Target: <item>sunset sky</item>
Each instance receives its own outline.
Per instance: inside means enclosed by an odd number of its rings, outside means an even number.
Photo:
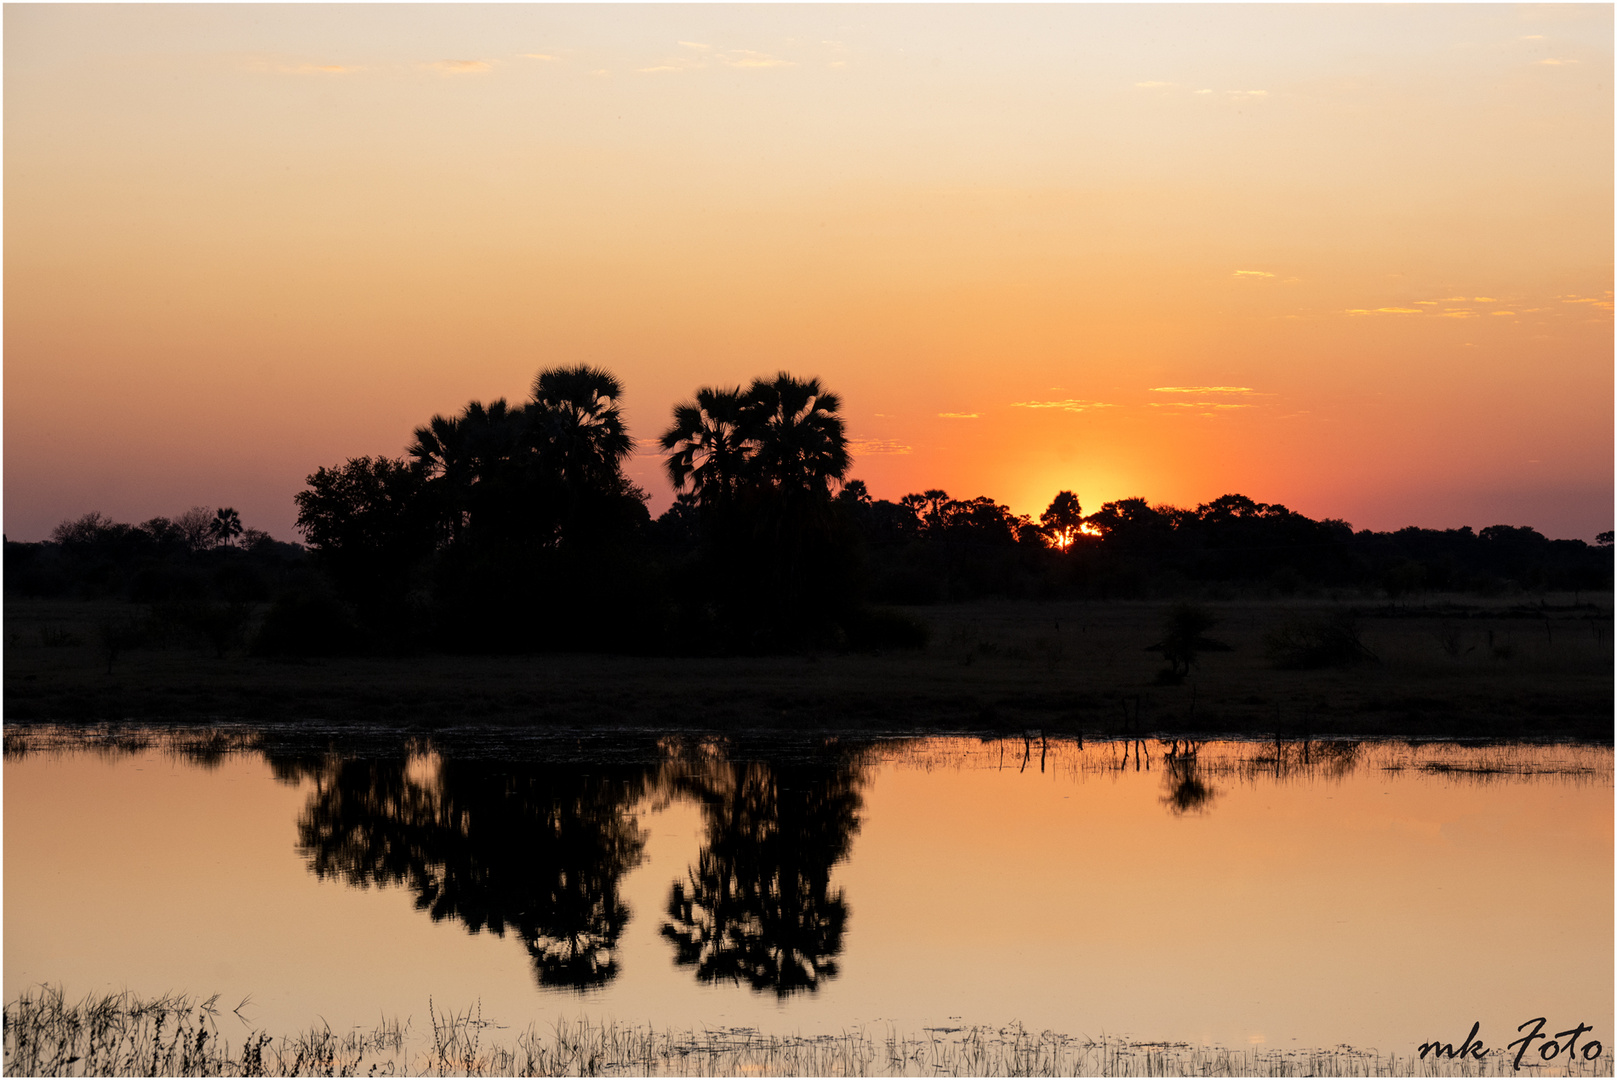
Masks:
[[[1552,536],[1591,538],[1613,519],[1613,6],[178,6],[8,5],[4,12],[4,527],[11,540],[42,540],[58,521],[96,509],[126,522],[231,504],[247,524],[295,540],[293,496],[313,469],[362,454],[402,455],[414,427],[473,398],[522,400],[540,367],[589,362],[618,373],[631,431],[647,444],[630,469],[659,513],[673,496],[650,444],[693,390],[789,369],[841,393],[859,476],[879,498],[940,486],[958,498],[987,494],[1035,517],[1061,488],[1077,491],[1087,512],[1122,496],[1190,506],[1232,491],[1369,528],[1531,525]]]

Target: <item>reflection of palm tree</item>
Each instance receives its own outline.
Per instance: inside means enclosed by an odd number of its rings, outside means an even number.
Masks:
[[[620,877],[640,860],[644,839],[629,809],[648,787],[647,767],[597,767],[585,775],[572,766],[447,761],[418,757],[410,760],[333,762],[314,772],[316,787],[299,822],[299,848],[318,878],[335,877],[357,886],[401,884],[415,892],[416,906],[437,921],[454,918],[472,932],[515,933],[525,942],[540,985],[583,989],[608,983],[617,974],[616,943],[631,914],[619,895]]]
[[[1206,812],[1219,792],[1202,779],[1198,767],[1197,744],[1187,742],[1182,751],[1176,739],[1171,751],[1165,755],[1166,772],[1163,777],[1166,793],[1160,801],[1175,815]]]
[[[674,944],[676,964],[693,967],[702,982],[746,983],[755,990],[771,990],[779,996],[818,989],[821,980],[835,977],[847,916],[843,893],[830,887],[831,868],[844,857],[859,823],[861,772],[840,756],[810,763],[772,764],[761,762],[711,764],[686,785],[705,805],[708,827],[706,843],[686,881],[673,884],[662,934]]]
[[[749,453],[743,408],[744,399],[740,388],[716,389],[703,387],[697,391],[694,400],[675,406],[673,424],[661,438],[661,447],[668,452],[666,467],[673,486],[679,491],[689,483],[700,505],[711,506],[724,501],[733,494],[743,475]]]

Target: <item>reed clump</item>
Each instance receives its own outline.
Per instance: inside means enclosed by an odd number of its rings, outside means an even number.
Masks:
[[[394,1022],[338,1034],[323,1025],[292,1037],[251,1030],[237,1042],[220,1035],[217,996],[202,1001],[179,994],[143,999],[127,992],[92,996],[70,1005],[59,988],[46,986],[25,993],[4,1008],[4,1072],[11,1076],[342,1076],[375,1075],[486,1076],[1273,1076],[1490,1076],[1512,1074],[1511,1058],[1497,1052],[1479,1061],[1429,1061],[1349,1047],[1304,1050],[1240,1049],[1027,1031],[1022,1025],[927,1028],[918,1033],[856,1030],[817,1036],[767,1034],[747,1028],[675,1031],[583,1018],[559,1020],[549,1028],[531,1027],[508,1042],[476,1006],[458,1013],[429,1004],[430,1032]],[[1533,1070],[1558,1075],[1613,1075],[1608,1057]]]

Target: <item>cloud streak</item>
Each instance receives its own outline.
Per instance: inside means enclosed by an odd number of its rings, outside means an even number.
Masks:
[[[481,74],[492,70],[494,65],[491,61],[470,59],[447,59],[428,63],[422,66],[428,69],[447,75],[462,75]]]
[[[899,455],[908,455],[913,453],[913,447],[893,440],[873,439],[850,439],[847,444],[853,453],[860,456]]]
[[[1092,409],[1116,407],[1109,403],[1080,399],[1070,398],[1057,400],[1013,402],[1011,407],[1017,407],[1037,409],[1055,409],[1077,413]]]
[[[1149,388],[1151,393],[1216,394],[1238,394],[1247,395],[1260,393],[1253,388],[1241,386],[1166,386]]]

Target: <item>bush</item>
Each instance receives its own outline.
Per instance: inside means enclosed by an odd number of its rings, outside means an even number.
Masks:
[[[1265,636],[1266,654],[1276,667],[1284,669],[1313,669],[1378,660],[1361,641],[1355,617],[1351,611],[1341,611],[1333,614],[1312,619],[1293,620]]]

